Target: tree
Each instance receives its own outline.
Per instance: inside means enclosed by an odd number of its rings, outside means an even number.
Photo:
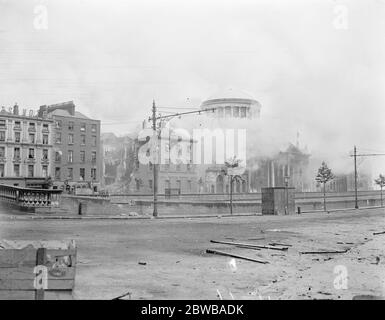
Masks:
[[[383,207],[383,189],[385,186],[385,175],[379,174],[379,177],[373,181],[375,182],[375,183],[380,186],[381,191],[380,195],[381,193],[381,207]]]
[[[326,183],[334,179],[334,174],[333,174],[331,169],[327,166],[326,162],[322,162],[322,164],[320,168],[319,167],[318,172],[315,179],[318,183],[322,183],[323,185],[324,207],[324,211],[326,211]]]
[[[225,175],[229,176],[230,184],[230,210],[231,216],[233,213],[233,203],[232,199],[233,191],[233,182],[237,180],[241,181],[245,181],[244,180],[239,174],[235,174],[236,170],[236,168],[241,168],[240,164],[242,161],[241,159],[237,159],[235,155],[234,157],[225,162],[225,168],[226,169],[222,170],[222,174]]]

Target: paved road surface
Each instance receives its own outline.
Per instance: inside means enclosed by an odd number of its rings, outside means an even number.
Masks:
[[[0,215],[0,239],[61,240],[76,239],[78,247],[78,259],[75,294],[77,299],[90,298],[110,299],[130,291],[132,299],[218,299],[219,295],[224,299],[330,299],[351,299],[356,295],[385,295],[385,261],[384,248],[385,234],[373,236],[373,232],[385,230],[385,209],[371,209],[345,212],[304,214],[300,216],[271,217],[263,216],[227,218],[211,218],[144,220],[49,220],[13,219],[9,216]],[[210,243],[210,239],[245,242],[259,244],[267,244],[273,241],[292,245],[286,253],[273,250],[252,250]],[[216,249],[268,261],[268,265],[204,253],[207,248]],[[327,249],[350,250],[344,254],[301,255],[299,251],[314,251]],[[147,262],[143,266],[137,262]]]

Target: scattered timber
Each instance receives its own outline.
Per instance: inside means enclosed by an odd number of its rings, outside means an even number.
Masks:
[[[330,251],[310,251],[300,252],[300,254],[338,254],[345,253],[349,251],[349,249],[345,249],[347,250],[337,251],[338,250]]]
[[[224,241],[210,240],[210,242],[215,243],[221,244],[232,245],[241,247],[246,248],[252,248],[265,249],[278,250],[282,251],[286,251],[289,249],[286,247],[266,246],[262,245],[258,245],[245,243],[229,242]]]
[[[276,245],[286,247],[290,247],[293,245],[280,243],[272,242],[274,243],[269,243],[269,245],[274,246],[278,246]]]
[[[374,235],[385,234],[385,231],[381,231],[383,232],[376,232],[372,234]]]
[[[208,249],[207,248],[206,253],[214,254],[231,257],[245,260],[259,263],[263,264],[267,264],[269,263],[268,261],[264,261],[258,260],[252,258],[239,255],[227,253],[222,251]]]

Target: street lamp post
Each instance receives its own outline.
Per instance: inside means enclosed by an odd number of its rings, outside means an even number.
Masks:
[[[158,170],[159,166],[158,161],[160,158],[158,152],[158,138],[159,138],[157,130],[158,120],[160,121],[165,120],[169,120],[175,117],[190,114],[199,114],[210,111],[213,112],[215,111],[215,108],[209,108],[195,111],[191,111],[171,114],[172,115],[160,116],[162,115],[157,116],[157,109],[155,104],[155,100],[153,100],[152,109],[152,115],[148,120],[152,122],[153,138],[153,156],[154,154],[153,161],[153,217],[158,217],[158,207],[157,209],[158,202],[157,198],[158,190]]]
[[[289,176],[285,176],[284,178],[285,188],[285,215],[289,214],[288,213],[288,208],[289,204],[288,197],[289,178],[290,178]]]

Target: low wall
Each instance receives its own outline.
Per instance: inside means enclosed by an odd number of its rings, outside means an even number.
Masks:
[[[130,214],[136,212],[138,208],[135,206],[129,205],[125,205],[113,204],[110,199],[106,198],[100,198],[84,196],[72,196],[66,195],[62,197],[60,207],[60,211],[55,213],[61,213],[69,215],[79,215],[79,205],[81,205],[81,215],[113,215]]]
[[[219,202],[215,203],[209,202],[205,202],[197,203],[199,202],[175,201],[159,201],[157,206],[159,215],[165,214],[170,215],[207,215],[230,214],[230,206],[229,202]],[[233,213],[256,213],[261,212],[261,203],[254,202],[244,203],[233,203]],[[138,213],[142,215],[152,215],[153,211],[153,205],[152,201],[140,200],[136,202]]]
[[[78,215],[79,209],[79,204],[81,204],[81,215],[101,215],[105,216],[130,215],[147,215],[151,216],[153,212],[153,204],[152,199],[138,200],[131,199],[130,201],[117,203],[112,202],[110,198],[73,195],[63,195],[61,201],[61,206],[60,211],[56,212],[65,215]],[[178,199],[173,199],[167,200],[159,199],[158,204],[158,215],[207,215],[230,214],[230,208],[229,201],[214,200],[210,199],[198,201],[193,201]],[[261,200],[248,200],[240,199],[233,202],[233,213],[237,214],[244,213],[261,213]],[[354,208],[355,204],[354,197],[333,197],[328,198],[326,205],[327,209],[341,209]],[[318,210],[323,210],[323,198],[316,197],[315,199],[306,199],[296,200],[295,205],[296,212],[299,206],[302,212]],[[360,207],[380,206],[380,196],[368,196],[364,200],[365,196],[361,196],[358,203]]]

